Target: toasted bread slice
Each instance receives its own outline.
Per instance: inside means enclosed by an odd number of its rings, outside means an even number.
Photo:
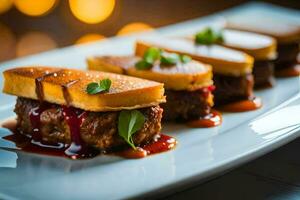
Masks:
[[[272,60],[276,58],[276,48],[277,46],[275,38],[268,36],[260,34],[243,31],[234,30],[228,29],[224,29],[223,32],[224,41],[222,44],[223,46],[231,48],[242,51],[254,57],[255,60]]]
[[[199,89],[207,86],[212,85],[212,70],[211,66],[193,60],[185,64],[179,63],[173,66],[163,67],[158,64],[154,65],[151,69],[147,70],[139,70],[135,68],[135,63],[141,59],[140,57],[132,56],[100,56],[96,57],[91,57],[87,59],[88,65],[89,70],[97,70],[109,72],[122,73],[129,74],[127,75],[143,78],[160,82],[164,84],[165,88],[175,90],[187,90],[191,91]]]
[[[92,71],[83,71],[71,69],[67,69],[48,67],[25,67],[11,69],[4,72],[4,85],[3,92],[9,94],[32,99],[40,99],[38,92],[37,80],[39,79],[42,88],[43,98],[44,101],[57,104],[68,105],[85,110],[92,111],[112,111],[124,109],[134,109],[143,107],[147,107],[161,103],[165,101],[163,84],[155,82],[127,76],[109,73]],[[108,77],[113,82],[109,91],[97,94],[91,95],[86,92],[87,85],[92,82],[97,82]]]
[[[212,65],[213,69],[213,72],[221,74],[228,75],[238,76],[246,74],[251,73],[253,68],[253,57],[252,57],[245,53],[227,48],[219,45],[209,45],[211,46],[203,45],[195,45],[194,41],[183,38],[157,38],[150,38],[142,40],[136,42],[136,47],[135,52],[137,56],[142,56],[146,50],[150,47],[154,46],[162,49],[169,52],[173,52],[181,54],[185,54],[190,56],[194,59]]]
[[[300,25],[291,23],[291,22],[284,19],[276,20],[277,15],[275,18],[269,17],[263,17],[259,15],[257,16],[252,16],[251,18],[242,16],[234,20],[229,20],[226,25],[227,28],[233,29],[253,32],[261,34],[264,34],[275,38],[280,44],[282,43],[286,43],[299,42],[300,40]]]

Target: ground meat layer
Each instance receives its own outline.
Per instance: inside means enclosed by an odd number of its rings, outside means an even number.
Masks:
[[[167,102],[162,105],[164,112],[163,120],[168,121],[185,121],[189,120],[196,119],[203,117],[210,113],[211,107],[212,106],[209,100],[211,92],[202,89],[194,91],[178,91],[166,89],[165,94],[167,98]]]
[[[297,60],[297,56],[299,52],[299,44],[298,42],[294,42],[294,43],[283,44],[279,44],[277,49],[278,55],[277,60],[276,58],[276,63],[287,62],[295,61]],[[279,68],[281,67],[279,66],[278,66]]]
[[[214,95],[214,102],[216,106],[224,105],[225,104],[236,101],[240,100],[247,99],[253,95],[253,89],[254,81],[253,76],[252,74],[248,74],[243,76],[228,76],[220,74],[214,73],[213,81],[216,88],[213,93]]]
[[[80,135],[84,143],[89,146],[92,146],[99,149],[104,150],[110,149],[127,145],[125,141],[118,135],[118,117],[120,112],[87,112],[84,120],[80,127]],[[61,106],[55,105],[52,104],[49,108],[42,112],[40,116],[40,132],[43,141],[58,143],[58,142],[62,143],[71,144],[71,138],[70,129],[64,118]],[[139,131],[134,134],[133,139],[135,145],[139,146],[152,140],[155,135],[160,133],[161,127],[162,110],[159,106],[138,109],[144,114],[146,120],[143,127]],[[29,115],[30,111],[40,105],[39,101],[23,98],[18,98],[14,112],[17,114],[17,127],[20,132],[21,133],[30,135],[33,134],[32,126]]]
[[[275,81],[274,76],[274,63],[271,61],[267,60],[263,60],[261,61],[255,61],[254,64],[253,72],[254,80],[254,88],[270,87],[274,85]]]

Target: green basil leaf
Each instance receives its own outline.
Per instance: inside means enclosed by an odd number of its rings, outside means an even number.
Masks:
[[[92,82],[87,85],[86,92],[89,94],[95,94],[106,91],[110,91],[109,90],[111,86],[111,80],[109,79],[105,79],[101,80],[99,83],[93,82]]]
[[[221,31],[214,30],[211,28],[207,28],[197,33],[195,37],[195,42],[198,44],[210,45],[216,43],[220,43],[224,41],[223,34]]]
[[[88,94],[96,94],[102,91],[101,88],[100,88],[98,83],[94,82],[91,82],[93,83],[89,83],[87,86],[86,91]]]
[[[104,91],[109,91],[109,90],[111,86],[111,80],[109,79],[105,79],[101,80],[99,84],[100,88]]]
[[[165,53],[161,55],[161,59],[160,60],[162,65],[173,65],[177,63],[180,59],[179,55],[174,53]]]
[[[144,116],[140,111],[136,110],[124,110],[120,112],[118,120],[118,132],[121,137],[134,149],[136,149],[136,148],[133,142],[133,134],[135,133],[143,127],[145,121],[145,117]]]
[[[149,47],[151,48],[148,48],[144,54],[143,59],[145,61],[148,63],[152,64],[157,60],[160,58],[161,50],[159,48],[153,47]]]
[[[180,58],[181,62],[185,64],[186,63],[190,62],[192,59],[190,56],[186,55],[181,55]]]
[[[150,69],[153,65],[152,64],[145,61],[145,60],[142,60],[138,61],[135,65],[136,69],[141,70],[145,70]]]

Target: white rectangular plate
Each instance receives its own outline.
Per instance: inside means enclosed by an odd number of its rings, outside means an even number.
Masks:
[[[175,150],[136,160],[127,160],[116,157],[102,156],[89,160],[82,160],[74,161],[57,157],[52,157],[20,152],[0,150],[0,198],[9,199],[112,199],[135,197],[141,195],[152,195],[161,192],[169,192],[176,188],[184,186],[229,169],[251,159],[253,159],[294,139],[300,135],[300,95],[299,90],[300,82],[298,78],[279,79],[276,86],[272,89],[259,91],[255,94],[263,99],[264,105],[262,109],[255,111],[243,113],[223,113],[224,121],[220,127],[205,129],[192,129],[182,125],[165,125],[162,132],[177,137],[179,144]],[[101,54],[129,54],[133,52],[133,46],[136,36],[118,38],[78,47],[70,47],[8,62],[1,65],[0,72],[14,66],[27,65],[53,65],[84,69],[86,56]],[[193,33],[203,25],[219,23],[218,19],[220,16],[235,17],[243,13],[250,13],[280,12],[283,16],[295,21],[300,17],[299,13],[263,4],[256,3],[246,5],[211,16],[167,27],[157,31],[160,35],[173,36]],[[11,96],[0,94],[0,121],[14,116],[13,111],[15,98]],[[0,140],[0,147],[13,147],[13,144]],[[6,129],[0,128],[0,137],[10,133]],[[3,77],[0,76],[0,87],[2,87]]]

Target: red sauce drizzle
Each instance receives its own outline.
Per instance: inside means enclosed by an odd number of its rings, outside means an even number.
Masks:
[[[40,117],[43,111],[44,111],[50,107],[44,103],[30,110],[29,114],[29,118],[31,123],[32,129],[33,135],[32,133],[32,138],[33,142],[36,141],[41,141],[42,139],[42,137],[40,133]]]
[[[202,91],[201,89],[203,97],[206,98],[212,93],[210,92],[212,92],[217,88],[213,85],[212,85],[202,88]]]
[[[75,160],[78,156],[82,157],[83,155],[85,158],[85,154],[88,154],[88,149],[82,139],[80,133],[80,128],[87,114],[84,110],[81,114],[78,110],[71,107],[66,106],[62,106],[62,109],[64,118],[68,125],[70,130],[71,138],[72,142],[70,146],[65,150],[65,154]]]
[[[254,97],[248,100],[245,100],[239,101],[224,105],[218,108],[219,109],[226,112],[241,112],[250,111],[258,109],[262,107],[262,100],[258,97]]]
[[[187,124],[189,127],[198,128],[207,128],[214,127],[220,125],[221,125],[222,121],[222,117],[221,113],[218,112],[214,110],[211,113],[202,118],[195,120],[194,120],[187,122]]]
[[[158,134],[160,135],[156,135],[153,142],[147,144],[141,147],[137,147],[136,150],[132,149],[130,149],[123,151],[117,152],[116,154],[123,157],[128,158],[134,158],[134,159],[138,158],[142,158],[147,156],[150,155],[167,151],[172,149],[176,146],[177,142],[178,141],[174,138],[170,136],[163,134]]]
[[[300,74],[300,64],[295,64],[294,66],[283,69],[277,70],[275,71],[275,75],[278,77],[292,77],[299,76]]]

